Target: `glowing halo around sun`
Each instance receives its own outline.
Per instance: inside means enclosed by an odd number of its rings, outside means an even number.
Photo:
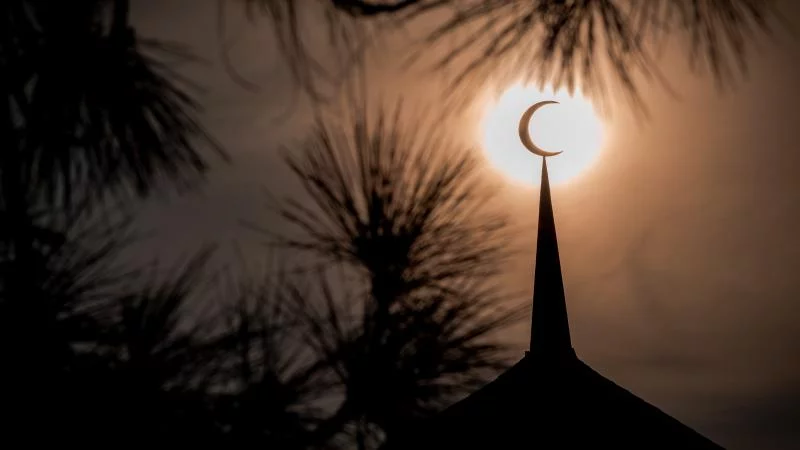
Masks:
[[[528,186],[538,185],[541,173],[541,158],[530,153],[520,141],[518,130],[520,118],[527,108],[539,101],[553,100],[560,103],[544,106],[534,114],[530,122],[530,135],[536,145],[547,151],[564,151],[560,155],[549,157],[547,163],[550,180],[553,185],[562,184],[574,179],[590,167],[597,158],[603,145],[603,123],[595,112],[593,105],[578,93],[571,95],[564,91],[541,91],[534,87],[516,84],[503,92],[496,100],[488,102],[481,124],[481,144],[490,163],[499,171],[516,183]]]

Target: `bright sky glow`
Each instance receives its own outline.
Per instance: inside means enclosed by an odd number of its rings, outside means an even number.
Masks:
[[[551,184],[561,184],[573,179],[582,173],[596,161],[603,144],[603,124],[590,101],[584,98],[578,92],[571,96],[565,91],[541,91],[535,87],[518,84],[512,86],[486,105],[481,123],[481,144],[490,163],[514,183],[530,186],[538,185],[541,172],[541,158],[529,152],[520,141],[518,130],[520,117],[529,106],[539,101],[554,100],[560,103],[544,106],[534,114],[530,124],[530,131],[533,142],[545,151],[564,151],[559,155],[548,158],[548,168]]]

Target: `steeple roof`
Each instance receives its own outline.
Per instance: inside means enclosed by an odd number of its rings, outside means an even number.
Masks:
[[[512,367],[479,390],[434,417],[409,426],[408,432],[391,440],[386,450],[422,450],[448,448],[493,448],[516,449],[541,448],[624,448],[721,450],[720,446],[593,370],[576,356],[571,343],[546,161],[543,161],[534,286],[530,352]]]

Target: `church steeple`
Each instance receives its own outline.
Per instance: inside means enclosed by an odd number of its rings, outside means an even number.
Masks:
[[[554,218],[546,160],[543,156],[541,182],[534,282],[530,354],[535,357],[554,357],[575,356],[571,343],[569,327]]]

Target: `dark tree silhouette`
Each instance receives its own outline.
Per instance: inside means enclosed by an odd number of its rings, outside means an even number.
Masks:
[[[422,55],[435,55],[433,69],[455,68],[455,77],[450,80],[458,87],[470,86],[489,77],[522,77],[571,89],[578,87],[598,101],[606,100],[610,95],[626,94],[636,107],[643,106],[639,93],[641,78],[666,84],[652,53],[668,36],[679,35],[691,66],[699,71],[709,70],[720,86],[728,86],[746,67],[748,42],[759,35],[772,30],[778,15],[771,0],[724,0],[714,1],[692,0],[572,0],[560,1],[538,0],[376,0],[319,0],[323,7],[340,11],[339,15],[328,14],[327,28],[334,33],[378,20],[380,24],[402,26],[421,16],[433,14],[442,14],[432,32],[409,46],[413,59]],[[297,0],[270,1],[244,0],[250,9],[260,6],[284,33],[290,45],[282,45],[295,71],[306,71],[306,81],[319,71],[320,64],[309,56],[298,24],[301,19]],[[356,44],[349,49],[361,49]]]
[[[315,131],[300,154],[290,151],[286,153],[287,163],[312,202],[297,198],[288,199],[281,205],[272,205],[286,219],[306,233],[301,237],[273,235],[281,245],[294,249],[311,251],[329,259],[359,267],[375,280],[375,289],[386,289],[394,295],[401,295],[420,287],[435,287],[446,290],[453,281],[490,276],[498,272],[509,251],[501,242],[507,235],[505,214],[487,209],[498,188],[486,182],[478,173],[479,163],[476,152],[448,144],[436,118],[419,116],[411,122],[403,123],[399,105],[392,112],[383,107],[376,111],[368,111],[366,106],[354,106],[340,123],[318,118]],[[376,291],[374,297],[382,301],[384,295]]]
[[[213,381],[216,353],[212,325],[207,318],[189,312],[198,308],[196,296],[207,285],[202,282],[203,268],[211,252],[203,250],[183,267],[166,277],[148,273],[141,281],[128,280],[127,290],[109,299],[112,317],[107,330],[99,336],[108,369],[98,374],[96,382],[105,389],[93,389],[99,402],[98,411],[112,411],[116,413],[111,421],[98,417],[94,423],[103,425],[103,435],[132,435],[140,444],[155,439],[176,442],[182,439],[193,439],[209,432],[211,421],[193,437],[191,429],[199,426],[207,416],[206,392]]]
[[[198,179],[206,169],[207,159],[199,147],[204,144],[220,151],[194,118],[198,106],[186,90],[188,85],[158,57],[166,55],[186,57],[169,45],[138,38],[128,24],[128,0],[84,0],[61,2],[26,0],[10,0],[1,7],[3,25],[0,34],[0,87],[5,102],[0,111],[0,215],[2,219],[4,256],[7,260],[6,301],[25,310],[55,313],[45,305],[52,300],[35,294],[38,288],[35,268],[44,264],[39,260],[43,234],[62,231],[40,226],[40,217],[61,214],[71,219],[110,196],[145,195],[159,182],[168,181],[173,185]],[[42,326],[56,319],[42,316]],[[19,321],[35,328],[33,322]]]
[[[15,257],[15,249],[9,236],[14,230],[0,225],[0,317],[4,339],[3,344],[19,341],[10,346],[3,345],[7,355],[31,352],[29,363],[39,367],[39,362],[50,371],[63,371],[70,356],[76,353],[74,346],[95,337],[105,326],[97,314],[103,310],[106,297],[126,275],[113,258],[126,246],[130,237],[128,230],[120,226],[120,219],[110,220],[83,215],[65,214],[44,210],[31,217],[29,226],[32,243],[30,257],[24,261]]]
[[[102,361],[96,358],[100,338],[107,330],[109,313],[109,296],[127,276],[115,257],[127,243],[128,236],[116,221],[64,214],[51,211],[39,211],[29,223],[32,242],[25,259],[17,257],[9,227],[0,227],[0,355],[4,368],[0,377],[0,389],[4,412],[12,418],[7,422],[4,437],[13,442],[13,436],[29,435],[31,439],[43,430],[63,432],[65,437],[76,431],[71,425],[81,425],[76,401],[78,388],[90,368],[103,366]]]
[[[400,435],[417,421],[428,417],[480,386],[507,366],[509,347],[496,341],[497,333],[524,316],[523,310],[504,306],[506,299],[484,286],[464,285],[447,293],[419,291],[395,301],[392,310],[381,318],[375,311],[376,300],[367,294],[335,295],[333,289],[325,287],[323,301],[309,301],[308,295],[299,295],[295,304],[299,308],[295,315],[303,320],[306,332],[306,343],[319,355],[322,364],[330,373],[342,399],[333,415],[328,417],[314,430],[312,443],[319,445],[344,432],[354,439],[361,449],[368,442],[384,442]]]
[[[327,385],[320,382],[322,368],[295,364],[315,361],[310,357],[298,362],[291,347],[283,346],[295,328],[284,308],[289,290],[283,282],[264,281],[256,284],[243,277],[235,289],[211,298],[209,309],[202,296],[216,279],[205,269],[211,251],[201,252],[178,270],[159,275],[157,266],[144,270],[125,270],[118,257],[129,241],[127,216],[117,221],[54,214],[37,219],[34,246],[25,268],[7,246],[0,247],[0,353],[4,367],[0,381],[4,413],[14,413],[5,437],[11,441],[34,432],[42,438],[57,433],[64,442],[102,443],[117,442],[124,436],[126,445],[152,442],[192,444],[267,444],[280,448],[302,448],[309,439],[308,431],[320,415],[313,401]],[[21,280],[12,279],[19,272],[28,275]]]
[[[228,443],[241,446],[249,446],[255,443],[281,449],[305,448],[310,438],[310,431],[323,416],[323,412],[316,403],[330,385],[323,377],[322,367],[303,344],[298,334],[298,320],[289,307],[294,298],[296,281],[280,269],[257,277],[242,274],[243,267],[236,267],[228,278],[221,296],[226,303],[222,310],[220,328],[220,375],[217,389],[212,395],[215,414]]]
[[[17,381],[31,380],[31,386],[47,386],[54,375],[70,369],[78,332],[88,346],[107,330],[87,310],[96,311],[91,286],[104,284],[108,261],[117,255],[118,240],[127,238],[112,222],[103,234],[79,238],[83,217],[109,197],[148,194],[155,186],[199,180],[207,165],[203,144],[223,154],[195,120],[197,105],[189,94],[191,87],[165,64],[166,56],[187,57],[174,47],[137,37],[128,24],[128,0],[84,0],[61,2],[32,0],[11,0],[0,5],[0,88],[5,102],[0,111],[0,242],[2,249],[2,289],[3,355],[11,366],[20,369]],[[103,245],[91,250],[95,239]],[[50,380],[37,385],[33,379]],[[7,376],[17,376],[9,369]]]
[[[486,281],[503,257],[498,245],[503,220],[467,210],[490,197],[477,190],[473,161],[459,153],[452,161],[392,151],[392,147],[438,146],[442,143],[401,139],[392,122],[358,135],[360,150],[370,145],[390,151],[360,160],[366,197],[344,212],[358,215],[336,250],[327,256],[362,268],[370,289],[353,297],[362,314],[352,317],[336,315],[349,304],[329,301],[335,296],[322,279],[322,304],[314,302],[301,287],[314,280],[248,288],[234,294],[234,305],[219,315],[196,314],[198,292],[202,292],[206,252],[172,275],[152,278],[112,270],[126,233],[102,216],[102,233],[84,233],[84,215],[99,211],[104,199],[148,194],[158,187],[200,179],[208,164],[203,145],[223,154],[197,121],[190,84],[171,70],[168,57],[189,58],[178,48],[140,38],[128,27],[128,0],[79,0],[71,3],[15,0],[0,5],[4,26],[0,34],[0,80],[7,102],[0,115],[0,267],[0,322],[2,326],[3,394],[4,411],[16,415],[19,434],[57,435],[69,442],[105,442],[194,444],[259,442],[282,448],[298,448],[324,442],[352,423],[379,427],[389,435],[400,432],[408,422],[436,410],[504,366],[504,347],[490,339],[500,326],[516,318],[515,311],[497,307]],[[347,398],[332,417],[324,417],[315,400],[340,388]],[[367,143],[375,131],[387,140]],[[392,179],[399,174],[404,182],[400,191]],[[335,208],[335,197],[322,199]]]
[[[389,439],[413,422],[434,412],[481,383],[504,366],[507,348],[493,339],[495,333],[521,316],[491,285],[508,251],[502,240],[507,237],[504,217],[487,209],[495,190],[480,181],[471,152],[450,146],[435,134],[435,129],[416,126],[435,121],[402,123],[401,110],[372,112],[356,106],[352,120],[332,125],[321,118],[303,153],[288,152],[288,163],[308,194],[312,204],[293,198],[274,205],[284,218],[304,232],[301,236],[270,235],[283,247],[309,252],[324,261],[342,263],[360,274],[366,289],[338,295],[323,285],[321,299],[298,293],[295,316],[303,319],[308,344],[331,370],[345,397],[335,414],[315,429],[317,442],[324,441],[352,425],[359,447],[368,441],[364,431],[376,427]]]
[[[48,198],[69,201],[75,189],[102,199],[107,194],[147,194],[158,181],[174,185],[196,180],[207,170],[208,148],[220,155],[224,155],[218,146],[205,132],[195,117],[199,107],[191,94],[194,87],[170,67],[174,62],[192,58],[178,46],[139,37],[128,24],[128,0],[82,0],[67,2],[13,0],[4,3],[0,69],[6,105],[2,114],[2,172],[4,197],[20,197],[19,187],[35,183]]]

